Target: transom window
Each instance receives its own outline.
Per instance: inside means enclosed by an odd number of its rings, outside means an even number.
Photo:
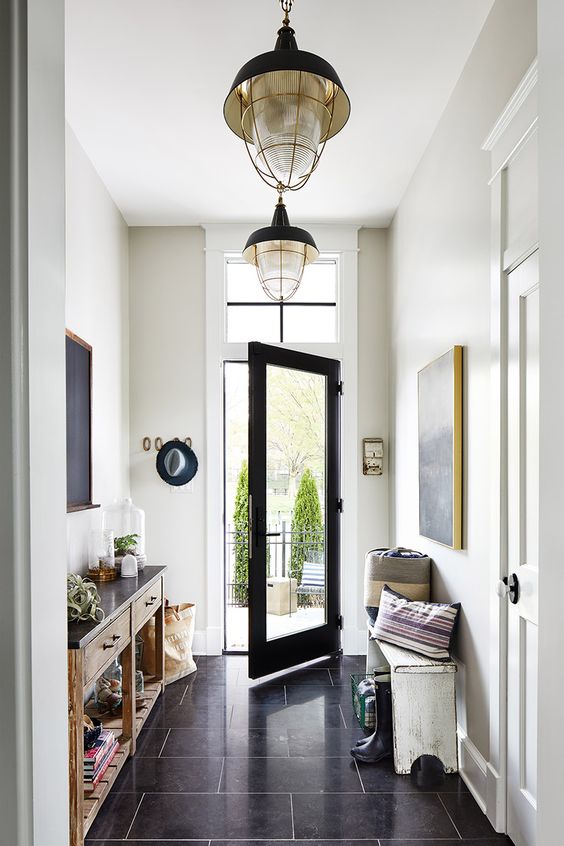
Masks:
[[[269,299],[260,286],[255,268],[239,258],[228,258],[226,262],[226,342],[247,342],[252,340],[270,343],[329,343],[338,341],[337,305],[338,301],[338,270],[336,258],[325,256],[306,268],[300,286],[290,302],[278,303]]]

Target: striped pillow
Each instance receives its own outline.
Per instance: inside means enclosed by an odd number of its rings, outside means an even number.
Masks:
[[[431,659],[447,661],[450,657],[449,651],[460,604],[442,604],[419,601],[412,601],[385,585],[381,594],[379,613],[373,629],[373,636],[378,639],[421,654]]]

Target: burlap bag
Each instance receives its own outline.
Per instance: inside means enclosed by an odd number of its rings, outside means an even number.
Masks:
[[[194,634],[196,605],[187,603],[173,606],[166,606],[164,611],[165,621],[164,647],[165,653],[165,683],[169,684],[192,673],[197,669],[192,654],[192,646]],[[140,632],[144,641],[143,660],[143,670],[151,675],[155,673],[155,621],[152,617]]]

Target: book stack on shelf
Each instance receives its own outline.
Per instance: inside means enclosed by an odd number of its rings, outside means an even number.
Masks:
[[[84,788],[85,792],[93,792],[101,780],[119,748],[119,744],[113,731],[107,729],[103,729],[100,735],[91,748],[84,751]]]

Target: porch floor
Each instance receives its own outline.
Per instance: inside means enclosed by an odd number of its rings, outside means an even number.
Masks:
[[[326,658],[299,670],[256,681],[247,679],[246,656],[201,657],[195,674],[168,687],[139,738],[137,755],[127,763],[89,833],[88,842],[106,846],[119,842],[148,846],[199,843],[216,846],[287,846],[296,841],[317,846],[340,846],[344,843],[366,846],[390,846],[399,842],[413,846],[449,846],[468,842],[479,846],[498,846],[511,842],[494,831],[458,775],[446,776],[439,786],[417,788],[409,776],[396,776],[391,762],[357,767],[348,750],[362,734],[351,709],[349,675],[364,670],[363,656]]]

